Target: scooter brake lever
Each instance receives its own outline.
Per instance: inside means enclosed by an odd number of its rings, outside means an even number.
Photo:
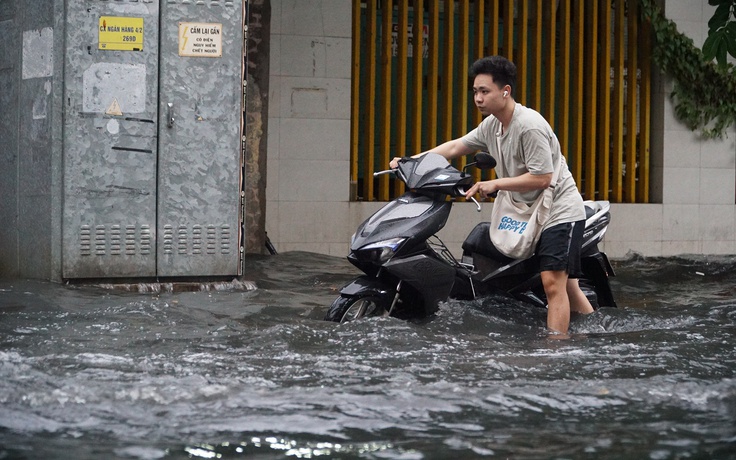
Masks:
[[[388,174],[394,173],[397,171],[394,169],[391,169],[387,170],[375,172],[373,174],[374,178],[375,177]]]
[[[481,206],[479,202],[473,197],[471,197],[471,200],[475,203],[477,208],[477,212],[481,212]]]
[[[477,208],[477,212],[481,212],[481,206],[479,202],[473,197],[469,197],[471,198],[469,199],[475,203]],[[462,188],[458,188],[458,192],[463,195],[464,195],[466,191]]]

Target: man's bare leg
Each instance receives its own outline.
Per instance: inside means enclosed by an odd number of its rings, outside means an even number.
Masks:
[[[594,312],[592,305],[579,286],[578,279],[569,279],[567,281],[567,292],[570,305],[570,309],[572,312],[584,314],[589,314]]]
[[[568,275],[563,269],[558,271],[541,271],[541,277],[548,303],[547,326],[550,331],[556,332],[562,334],[567,334],[570,320],[570,300],[568,296],[567,285]]]

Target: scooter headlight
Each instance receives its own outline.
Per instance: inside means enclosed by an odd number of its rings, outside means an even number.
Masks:
[[[360,249],[360,252],[367,255],[370,259],[380,263],[384,263],[392,258],[397,250],[405,240],[405,238],[393,238],[391,239],[385,240],[367,245]]]

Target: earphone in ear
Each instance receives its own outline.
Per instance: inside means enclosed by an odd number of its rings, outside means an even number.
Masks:
[[[508,91],[504,91],[503,95],[504,97],[508,96]]]

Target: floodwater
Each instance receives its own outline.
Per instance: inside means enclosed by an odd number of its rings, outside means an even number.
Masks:
[[[321,321],[338,288],[358,273],[344,259],[299,252],[250,258],[245,278],[256,283],[226,284],[200,292],[177,291],[129,292],[97,286],[73,286],[31,281],[0,281],[0,459],[211,459],[352,458],[369,459],[526,458],[615,459],[736,458],[736,258],[709,259],[633,258],[613,263],[619,275],[612,283],[620,309],[602,309],[592,315],[573,319],[570,341],[548,340],[544,329],[545,313],[499,297],[443,304],[437,316],[418,323],[378,317],[344,325]]]

